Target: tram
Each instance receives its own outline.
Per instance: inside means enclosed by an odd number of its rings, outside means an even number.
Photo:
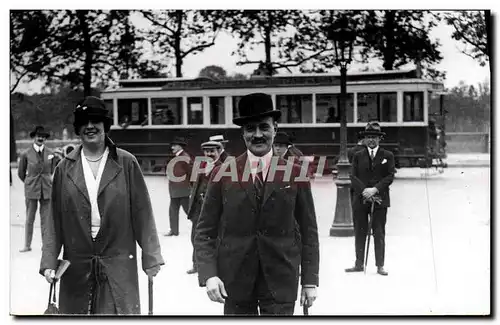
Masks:
[[[117,88],[104,90],[100,95],[114,116],[110,136],[117,145],[135,155],[145,173],[163,173],[166,163],[172,156],[169,143],[176,135],[188,139],[187,151],[194,155],[201,155],[200,144],[214,134],[223,134],[228,141],[226,149],[230,155],[237,156],[244,152],[245,148],[239,127],[232,123],[232,119],[238,116],[237,104],[241,97],[249,93],[260,92],[271,94],[275,108],[283,113],[278,127],[293,137],[295,145],[312,161],[317,162],[320,156],[328,158],[326,172],[332,169],[340,150],[340,74],[302,74],[298,75],[253,76],[249,79],[235,80],[214,80],[207,78],[130,79],[119,81]],[[368,121],[378,120],[386,135],[380,145],[393,152],[396,160],[396,167],[444,167],[445,152],[440,148],[436,129],[443,129],[444,124],[443,93],[444,87],[442,83],[422,78],[419,70],[399,70],[395,71],[349,73],[347,77],[347,130],[348,148],[356,144],[359,131],[363,130]]]

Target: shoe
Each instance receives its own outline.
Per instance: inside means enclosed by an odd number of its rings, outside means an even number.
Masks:
[[[197,268],[193,267],[186,272],[188,274],[193,274],[197,273]]]
[[[364,267],[362,266],[353,266],[355,267],[345,269],[345,272],[349,273],[354,272],[362,272],[364,271]]]
[[[388,272],[386,270],[385,271],[383,267],[378,267],[377,269],[377,273],[381,275],[386,276],[388,275]]]
[[[29,247],[26,247],[22,249],[19,251],[23,253],[24,252],[28,252],[33,250]]]
[[[164,235],[167,236],[178,236],[179,234],[180,233],[175,233],[171,231],[170,231],[166,234]]]

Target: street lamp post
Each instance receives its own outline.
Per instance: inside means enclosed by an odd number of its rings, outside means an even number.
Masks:
[[[354,235],[350,190],[351,183],[350,178],[350,169],[351,165],[348,160],[347,153],[347,125],[346,100],[347,94],[346,90],[347,76],[347,66],[351,61],[355,35],[355,31],[350,28],[348,20],[340,18],[332,27],[329,33],[329,38],[333,40],[335,51],[335,62],[340,68],[341,75],[340,78],[341,83],[340,104],[340,156],[337,164],[338,174],[335,182],[337,187],[337,196],[334,220],[330,230],[330,236],[343,237]]]

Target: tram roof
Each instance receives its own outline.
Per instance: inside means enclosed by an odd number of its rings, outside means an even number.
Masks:
[[[132,79],[120,80],[118,89],[124,90],[128,89],[132,90],[147,89],[181,90],[200,89],[244,88],[277,87],[306,86],[340,85],[340,73],[309,73],[307,74],[292,74],[269,76],[253,76],[248,79],[233,79],[215,80],[206,77],[194,78],[164,78]],[[396,70],[373,72],[351,72],[347,74],[347,82],[382,81],[413,79],[420,79],[420,74],[416,69],[411,70]],[[117,89],[110,89],[107,91],[113,91]]]

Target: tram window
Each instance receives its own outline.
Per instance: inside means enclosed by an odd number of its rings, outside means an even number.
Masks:
[[[188,124],[203,124],[203,98],[201,97],[189,97],[188,99],[187,97],[188,113]]]
[[[389,93],[358,93],[358,122],[368,122],[374,120],[385,122],[397,122],[397,93],[393,92]]]
[[[152,125],[178,125],[182,124],[182,98],[151,98],[152,118]]]
[[[281,123],[312,123],[312,95],[277,95],[276,98],[277,105],[277,109],[282,112]]]
[[[109,113],[110,118],[111,116],[112,121],[114,121],[114,113],[113,104],[113,100],[104,100],[104,103]]]
[[[316,123],[340,123],[340,94],[316,94]],[[353,120],[354,105],[353,98],[353,94],[349,93],[346,100],[347,118],[347,122],[352,122]]]
[[[147,98],[142,98],[140,99],[118,99],[118,118],[119,124],[142,125],[147,122]]]
[[[225,122],[225,112],[224,97],[210,97],[209,99],[210,111],[210,124],[224,124]]]
[[[424,121],[423,106],[423,92],[404,92],[404,97],[403,120],[406,121]]]

